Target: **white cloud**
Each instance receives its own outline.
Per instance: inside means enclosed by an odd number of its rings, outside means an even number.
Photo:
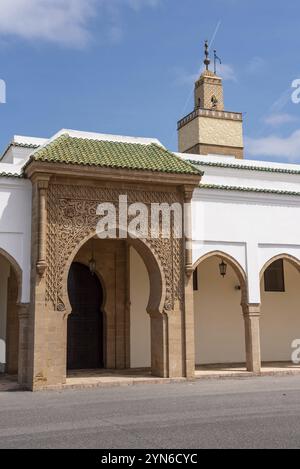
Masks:
[[[219,64],[217,68],[217,74],[223,78],[223,80],[232,81],[237,82],[237,78],[234,70],[232,66],[228,64]]]
[[[280,160],[285,159],[290,162],[300,162],[300,128],[287,137],[282,137],[275,135],[271,135],[266,137],[260,138],[246,138],[245,141],[246,150],[249,155],[257,157],[268,157],[271,159],[278,159]]]
[[[136,10],[138,10],[144,6],[156,7],[161,1],[162,0],[127,0],[127,1],[129,5],[130,6]],[[124,3],[124,0],[119,0],[120,2]]]
[[[276,127],[285,124],[294,122],[298,120],[296,117],[290,114],[286,113],[275,113],[267,116],[263,118],[264,123],[268,125]]]
[[[89,39],[88,22],[94,16],[96,12],[95,8],[96,4],[96,0],[1,0],[0,9],[0,36],[16,36],[28,40],[40,39],[52,42],[61,43],[67,45],[84,46]]]
[[[176,85],[185,85],[192,86],[199,77],[201,72],[197,73],[187,73],[184,69],[178,68],[174,68],[172,72],[174,77],[174,81]]]
[[[266,67],[266,61],[262,58],[258,56],[254,57],[249,61],[249,62],[246,67],[246,70],[249,74],[254,75],[258,74],[263,72]]]
[[[203,65],[198,73],[188,73],[184,70],[180,68],[174,69],[175,83],[179,85],[187,85],[192,86],[199,77],[204,70],[204,66]],[[218,65],[217,71],[217,75],[222,77],[224,80],[237,82],[237,78],[235,74],[234,70],[232,66],[227,64]]]
[[[154,7],[158,5],[161,0],[0,0],[0,37],[18,37],[27,40],[42,40],[74,47],[84,47],[90,39],[90,23],[93,18],[100,16],[104,19],[103,24],[104,33],[113,40],[118,40],[122,33],[121,18],[121,10],[125,7],[137,10],[145,6]]]

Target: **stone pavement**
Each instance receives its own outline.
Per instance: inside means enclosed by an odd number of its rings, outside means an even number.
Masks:
[[[11,391],[18,391],[23,389],[17,382],[17,376],[12,375],[0,374],[0,392]]]
[[[247,372],[244,364],[231,364],[201,365],[196,367],[195,377],[198,379],[229,378],[231,377],[236,378],[240,377],[263,376],[271,376],[278,375],[276,376],[287,375],[294,375],[300,373],[300,366],[292,363],[286,362],[272,362],[268,363],[263,363],[260,373]]]
[[[52,386],[47,388],[48,390],[69,389],[101,388],[121,386],[130,386],[142,384],[164,384],[186,382],[186,378],[161,378],[151,376],[150,370],[139,369],[137,370],[80,370],[69,372],[66,383],[62,386]],[[195,380],[212,379],[241,378],[250,378],[254,376],[274,376],[295,375],[300,374],[300,367],[291,363],[267,363],[263,364],[261,373],[257,374],[247,372],[243,364],[221,365],[204,365],[196,367]],[[7,391],[15,391],[22,390],[22,387],[18,385],[16,376],[0,375],[0,392]]]

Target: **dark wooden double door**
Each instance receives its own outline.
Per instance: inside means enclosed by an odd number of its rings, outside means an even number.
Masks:
[[[67,349],[67,367],[70,370],[83,369],[92,369],[103,368],[103,315],[101,311],[103,300],[103,292],[101,284],[96,274],[92,274],[88,267],[80,263],[74,262],[71,266],[68,279],[68,289],[70,304],[71,302],[72,312],[68,318]]]

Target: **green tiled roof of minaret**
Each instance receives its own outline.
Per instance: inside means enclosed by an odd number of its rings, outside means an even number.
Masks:
[[[35,161],[59,163],[78,165],[147,171],[171,173],[198,175],[203,173],[190,163],[185,161],[166,149],[155,143],[145,144],[116,142],[83,138],[71,137],[67,134],[64,134],[40,149],[34,153],[29,161]]]

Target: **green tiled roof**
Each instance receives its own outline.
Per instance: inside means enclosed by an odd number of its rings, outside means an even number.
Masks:
[[[158,145],[154,143],[150,144],[126,143],[96,140],[71,137],[65,133],[44,147],[37,151],[32,155],[31,160],[38,161],[79,165],[114,168],[160,172],[197,175],[202,175],[201,171],[182,159]]]
[[[40,147],[40,145],[36,144],[29,143],[13,142],[11,145],[11,146],[25,148],[32,149],[36,149]]]
[[[0,175],[0,177],[4,177],[9,178],[7,177],[16,178],[22,178],[22,175],[15,173],[9,173],[1,172]]]

